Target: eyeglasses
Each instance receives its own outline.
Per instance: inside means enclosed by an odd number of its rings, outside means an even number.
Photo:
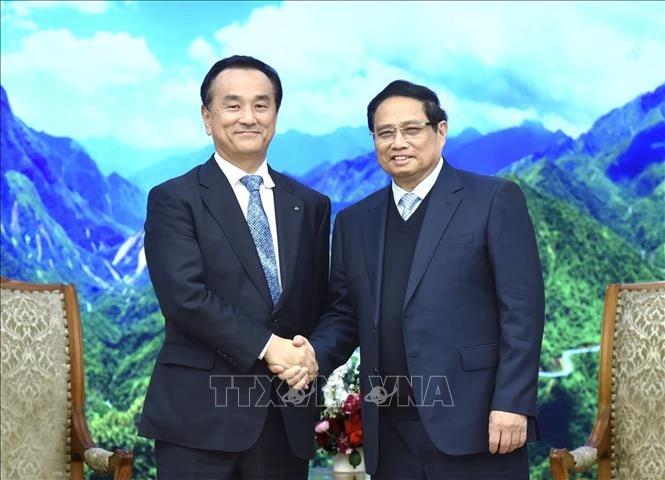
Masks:
[[[432,124],[429,122],[418,122],[416,123],[410,123],[399,125],[381,127],[378,131],[370,132],[376,143],[388,143],[394,141],[396,137],[396,133],[398,129],[405,139],[417,139],[427,126]]]

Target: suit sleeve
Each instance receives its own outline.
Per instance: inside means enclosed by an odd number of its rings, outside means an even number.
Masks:
[[[343,229],[340,213],[336,219],[333,234],[332,256],[328,289],[328,305],[315,332],[310,336],[310,341],[315,350],[320,374],[327,377],[333,370],[347,361],[358,344],[358,323],[347,283],[344,254]]]
[[[330,232],[331,210],[331,200],[326,196],[325,201],[316,235],[316,250],[315,291],[316,296],[315,301],[317,320],[321,318],[326,309],[326,302],[330,264]]]
[[[206,281],[207,274],[197,237],[191,210],[185,201],[164,188],[156,187],[149,193],[147,217],[145,225],[145,254],[150,277],[163,314],[168,322],[173,322],[183,331],[219,352],[242,373],[246,373],[257,359],[271,335],[271,331],[263,326],[266,322],[248,318],[243,310],[225,302],[208,289]]]
[[[490,208],[487,233],[488,252],[493,272],[499,311],[500,330],[499,360],[492,409],[506,411],[535,417],[537,413],[536,402],[540,353],[544,324],[544,286],[534,229],[528,211],[525,197],[521,189],[514,182],[505,182],[498,188]]]

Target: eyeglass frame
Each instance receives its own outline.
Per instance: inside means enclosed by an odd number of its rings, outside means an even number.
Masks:
[[[415,139],[424,131],[425,127],[433,125],[430,121],[425,121],[421,122],[406,122],[399,125],[394,125],[391,127],[386,126],[381,128],[381,132],[371,131],[369,133],[377,143],[386,143],[393,142],[396,138],[398,128],[403,138],[408,139]],[[408,128],[417,128],[418,132],[414,135],[406,135],[404,130]],[[387,133],[390,132],[391,134],[390,138],[381,138],[379,133]]]

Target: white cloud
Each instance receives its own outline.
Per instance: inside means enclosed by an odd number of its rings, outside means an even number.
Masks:
[[[98,32],[87,38],[77,38],[67,29],[39,31],[28,36],[11,52],[2,54],[0,59],[1,83],[5,87],[15,113],[31,127],[56,135],[70,136],[79,139],[120,135],[125,132],[123,139],[132,138],[131,144],[140,146],[143,139],[131,136],[127,126],[130,113],[143,116],[147,121],[167,123],[169,119],[161,116],[162,111],[172,113],[174,119],[182,113],[176,108],[167,108],[157,105],[157,99],[167,104],[173,103],[175,92],[161,100],[159,87],[153,82],[159,79],[163,68],[148,47],[144,38],[134,37],[126,33]],[[184,137],[175,135],[178,140]]]
[[[0,74],[15,112],[33,128],[80,139],[113,135],[124,143],[141,148],[185,146],[196,147],[211,143],[201,126],[199,90],[201,80],[214,61],[229,54],[250,54],[276,67],[284,85],[284,100],[277,125],[280,133],[293,128],[309,133],[325,133],[342,126],[365,126],[367,104],[389,81],[401,78],[425,84],[437,92],[449,115],[451,136],[470,126],[484,132],[509,127],[527,119],[541,121],[548,129],[561,129],[573,137],[589,128],[599,116],[665,81],[665,3],[534,2],[407,2],[286,2],[280,5],[256,8],[246,21],[233,23],[215,32],[204,31],[194,40],[169,33],[169,52],[161,64],[143,37],[101,31],[81,39],[68,30],[46,30],[12,36],[4,33]],[[29,12],[54,7],[31,3],[21,18],[12,6],[12,27],[22,20],[24,28],[37,28]],[[2,26],[9,22],[8,5],[2,2]],[[60,8],[103,8],[79,6],[89,2],[75,2],[78,6],[62,3]],[[81,18],[69,10],[67,17]],[[119,4],[102,7],[117,9]]]
[[[537,120],[537,114],[534,108],[522,109],[493,105],[484,105],[477,109],[480,116],[479,120],[486,124],[494,125],[500,128],[506,128],[520,124],[526,120]]]
[[[34,31],[38,30],[37,24],[32,20],[23,16],[18,15],[7,7],[7,2],[0,2],[0,21],[3,29],[6,28],[20,30]]]
[[[404,70],[370,60],[363,68],[346,76],[343,81],[335,82],[321,79],[321,84],[315,84],[311,86],[299,85],[299,80],[289,75],[282,78],[284,90],[284,99],[279,115],[278,130],[282,132],[290,129],[294,129],[314,134],[322,134],[343,126],[366,126],[366,106],[370,99],[388,83],[396,78],[414,80],[413,75]]]
[[[23,30],[30,31],[36,31],[38,28],[37,24],[32,20],[23,16],[18,15],[15,9],[15,4],[19,2],[9,2],[4,0],[0,2],[0,23],[2,26],[4,38],[4,32],[12,30],[23,31]]]
[[[47,1],[10,1],[2,3],[7,3],[7,7],[14,11],[19,16],[29,16],[34,10],[42,10],[62,8],[72,9],[84,14],[91,14],[93,15],[106,13],[110,7],[110,2],[101,0],[89,1],[74,0],[70,1],[65,1],[49,0]]]
[[[102,91],[109,87],[134,84],[157,76],[163,69],[148,47],[144,38],[133,37],[126,33],[96,32],[92,38],[77,38],[67,29],[39,31],[24,38],[20,51],[3,54],[1,59],[3,82],[6,78],[48,74],[63,84],[72,86],[85,93]]]
[[[560,130],[564,132],[569,136],[575,138],[586,131],[588,128],[582,128],[578,125],[571,124],[556,114],[548,115],[542,118],[541,122],[545,128],[551,131],[555,131]]]
[[[444,85],[449,100],[472,108],[476,117],[470,118],[467,111],[457,116],[470,122],[460,128],[486,122],[486,128],[500,128],[510,120],[561,118],[557,123],[570,132],[588,128],[597,117],[665,81],[665,32],[658,33],[653,17],[660,13],[661,27],[665,6],[660,2],[633,3],[621,6],[600,2],[580,3],[558,2],[389,2],[286,2],[278,6],[267,6],[254,10],[246,23],[236,22],[217,31],[214,36],[221,46],[223,56],[242,53],[257,56],[274,66],[282,76],[285,92],[284,112],[280,117],[280,129],[297,128],[311,132],[328,131],[342,124],[357,125],[368,100],[391,80],[384,74],[391,72],[428,85]],[[632,26],[619,25],[627,20]]]
[[[186,113],[182,116],[168,115],[168,121],[164,122],[155,121],[143,115],[135,115],[128,119],[125,125],[121,127],[117,135],[118,140],[125,144],[147,149],[153,149],[186,146],[202,146],[211,142],[205,133],[202,121],[197,110],[193,108],[192,113]]]
[[[107,111],[101,109],[95,105],[87,105],[79,110],[79,114],[83,123],[91,126],[91,131],[102,133],[107,132],[113,127],[113,123],[111,120]]]
[[[181,82],[168,81],[161,86],[161,94],[160,99],[163,104],[170,104],[177,103],[195,110],[200,103],[200,97],[199,92],[200,84],[192,79],[187,79]]]
[[[199,110],[199,102],[194,91],[191,99],[187,99],[186,82],[181,85],[165,84],[160,86],[146,85],[129,89],[123,88],[112,94],[98,95],[79,95],[70,89],[66,94],[64,87],[49,85],[49,89],[39,88],[40,81],[30,80],[26,82],[5,85],[9,101],[14,114],[35,130],[44,131],[52,135],[72,137],[79,140],[112,136],[122,143],[141,149],[151,149],[171,147],[187,147],[196,148],[210,143],[210,139],[206,136]],[[51,91],[59,91],[58,97],[54,97]]]
[[[202,37],[197,37],[190,45],[188,51],[191,58],[208,67],[212,65],[215,61],[219,59],[215,52],[214,48],[206,41]]]

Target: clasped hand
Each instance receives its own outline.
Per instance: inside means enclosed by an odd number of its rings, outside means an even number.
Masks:
[[[278,375],[279,378],[287,382],[291,388],[299,390],[308,388],[310,382],[314,380],[318,373],[318,366],[314,349],[306,338],[297,334],[292,340],[286,339],[281,337],[275,336],[271,340],[264,358],[271,372]]]

